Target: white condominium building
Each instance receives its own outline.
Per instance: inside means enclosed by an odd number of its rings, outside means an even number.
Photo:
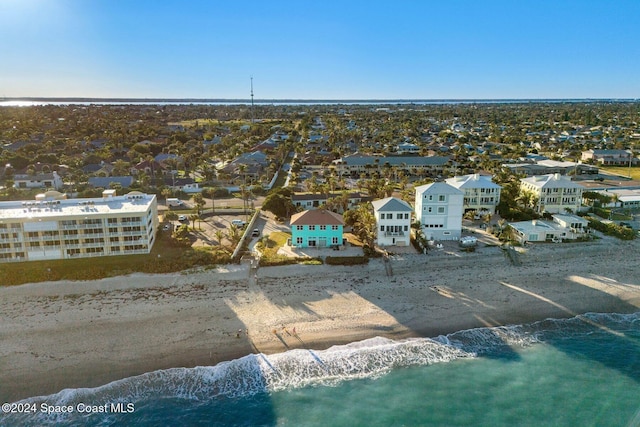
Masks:
[[[534,208],[536,212],[541,213],[547,212],[552,213],[564,213],[567,209],[573,212],[577,212],[581,205],[582,199],[582,193],[585,188],[581,185],[571,181],[570,177],[557,174],[546,174],[548,175],[535,176],[521,179],[520,191],[532,193],[533,197]]]
[[[78,199],[68,199],[60,193],[53,191],[38,195],[35,201],[14,201],[0,202],[0,262],[41,260],[149,253],[155,240],[158,221],[156,196],[135,192],[131,192],[122,196],[116,196],[115,190],[104,190],[102,198]]]
[[[496,208],[500,201],[500,196],[501,186],[493,182],[490,176],[486,176],[477,174],[469,174],[471,175],[458,176],[444,180],[446,183],[464,192],[463,208],[465,212],[473,210],[479,212],[487,211],[493,214],[496,212]]]

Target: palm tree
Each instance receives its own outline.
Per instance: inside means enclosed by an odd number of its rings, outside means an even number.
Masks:
[[[196,193],[193,197],[194,204],[195,204],[198,215],[200,214],[202,209],[205,205],[205,202],[202,194],[200,193]]]
[[[218,229],[214,232],[214,234],[218,243],[218,245],[222,246],[222,241],[224,237],[224,234],[222,230]]]
[[[192,230],[195,231],[196,229],[195,224],[196,220],[198,220],[200,219],[200,215],[198,214],[191,214],[190,216],[189,214],[189,219],[192,223]]]

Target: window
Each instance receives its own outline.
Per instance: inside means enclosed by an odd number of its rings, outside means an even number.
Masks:
[[[315,225],[309,225],[309,231],[315,231]]]
[[[332,240],[332,244],[335,245],[339,244],[338,237],[333,237]]]
[[[446,200],[446,196],[444,195],[439,195],[438,201],[443,202]]]
[[[405,224],[404,229],[405,232],[408,231],[408,226],[406,225]]]
[[[385,226],[383,225],[380,226],[380,231],[383,232],[385,231]]]
[[[303,230],[304,226],[300,225],[296,225],[296,230],[301,231]]]
[[[409,214],[407,213],[404,214],[404,219],[409,219]]]
[[[445,207],[438,207],[438,214],[444,214],[445,212]]]
[[[402,213],[398,213],[396,216],[396,219],[401,219],[403,218],[403,214]]]
[[[296,245],[302,245],[303,241],[303,238],[301,237],[297,237],[296,240]]]
[[[432,213],[432,207],[428,207],[428,213]]]
[[[326,225],[320,225],[320,229],[321,231],[325,231],[326,229]]]
[[[337,225],[332,225],[332,228],[331,229],[335,231],[339,230],[339,226]]]

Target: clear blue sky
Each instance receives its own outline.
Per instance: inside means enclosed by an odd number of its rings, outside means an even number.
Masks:
[[[255,99],[492,99],[515,98],[640,98],[640,0],[529,0],[420,0],[410,1],[204,0],[0,0],[0,97],[39,96],[193,98],[249,98],[250,76],[254,77]]]

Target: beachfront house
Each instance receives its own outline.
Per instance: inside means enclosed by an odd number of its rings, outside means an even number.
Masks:
[[[575,182],[571,181],[570,177],[557,174],[548,174],[546,175],[521,178],[520,193],[529,193],[531,197],[531,201],[535,211],[539,213],[547,212],[554,213],[577,212],[581,206],[582,198],[583,186]]]
[[[411,216],[413,209],[408,203],[400,199],[393,197],[388,197],[380,200],[376,200],[372,202],[376,224],[376,244],[381,247],[386,246],[408,246],[410,243],[410,236]]]
[[[307,210],[293,215],[290,222],[292,235],[291,242],[292,246],[303,248],[312,247],[323,247],[334,246],[343,244],[343,233],[344,221],[342,215],[323,209]]]
[[[437,182],[424,185],[415,188],[415,210],[416,218],[426,238],[430,240],[458,240],[461,235],[464,192],[444,182]]]
[[[444,180],[446,183],[464,192],[463,206],[464,212],[471,211],[475,211],[481,214],[488,213],[495,214],[497,206],[500,200],[500,196],[501,186],[493,182],[490,176],[474,174],[458,176]]]
[[[10,201],[0,202],[0,262],[64,259],[113,255],[146,254],[151,251],[158,226],[157,203],[156,196],[135,192],[120,196],[116,196],[116,190],[104,190],[102,198],[66,199],[66,195],[53,191],[37,195],[35,201]]]
[[[509,224],[514,231],[514,235],[517,241],[523,244],[527,242],[560,242],[566,240],[575,240],[585,235],[588,231],[588,221],[575,215],[557,214],[552,217],[554,221],[540,220],[536,220],[516,222]]]

